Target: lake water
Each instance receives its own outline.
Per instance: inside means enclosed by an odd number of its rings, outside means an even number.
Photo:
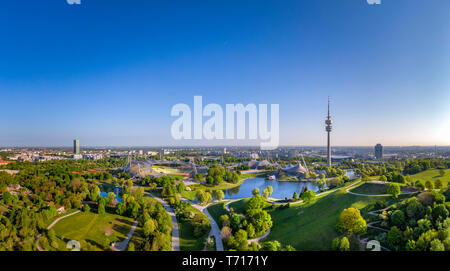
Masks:
[[[310,190],[317,192],[319,191],[319,187],[316,182],[282,182],[275,180],[268,180],[264,178],[249,178],[243,182],[240,186],[230,189],[225,190],[225,199],[234,199],[252,197],[252,192],[255,188],[259,188],[260,195],[264,189],[269,186],[273,186],[273,193],[269,196],[277,199],[292,198],[294,192],[301,193],[302,189],[306,186]]]
[[[108,198],[107,197],[108,192],[114,192],[116,196],[117,201],[120,203],[122,202],[122,198],[119,195],[119,189],[120,188],[116,187],[115,186],[114,191],[108,191],[109,189],[105,189],[108,190],[106,191],[100,192],[100,196],[104,198]],[[102,187],[100,184],[99,188],[102,189]]]

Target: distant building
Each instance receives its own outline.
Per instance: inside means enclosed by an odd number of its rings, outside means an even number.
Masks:
[[[383,148],[381,144],[376,144],[375,149],[375,158],[378,159],[382,159],[383,157]]]
[[[73,149],[74,147],[73,151],[74,155],[76,155],[80,154],[80,145],[79,140],[74,140],[74,145]]]

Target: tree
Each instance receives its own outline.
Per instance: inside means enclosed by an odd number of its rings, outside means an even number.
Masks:
[[[350,245],[349,241],[347,237],[343,237],[340,242],[339,250],[342,251],[349,251],[350,249]]]
[[[444,169],[439,169],[439,174],[442,178],[445,174],[445,173]]]
[[[234,236],[234,245],[233,243],[234,248],[235,248],[241,251],[245,251],[247,249],[248,245],[248,240],[247,233],[245,230],[241,229],[237,231],[237,232]]]
[[[184,190],[185,192],[186,186],[184,183],[184,182],[181,181],[178,185],[177,189],[179,193],[182,193]]]
[[[230,227],[226,226],[224,226],[221,230],[221,237],[224,242],[228,242],[228,240],[232,235],[232,231]]]
[[[204,204],[210,202],[212,199],[212,197],[211,193],[203,191],[204,190],[199,190],[196,195],[198,201],[202,204]]]
[[[83,211],[86,212],[90,212],[90,208],[89,203],[88,205],[87,203],[83,205]]]
[[[385,175],[381,175],[383,176],[380,176],[379,181],[383,182],[387,182],[387,177]]]
[[[250,237],[251,238],[255,236],[255,230],[254,226],[250,223],[247,225],[247,229],[248,237]]]
[[[304,202],[308,203],[314,201],[314,200],[316,196],[315,192],[311,190],[308,190],[306,191],[301,194],[301,198]]]
[[[262,193],[263,193],[264,197],[266,198],[270,196],[273,192],[273,187],[271,186],[269,186],[265,188]]]
[[[332,243],[331,247],[332,245],[332,250],[337,251],[340,249],[340,239],[341,238],[337,237],[333,239]]]
[[[414,240],[408,240],[405,246],[405,250],[408,251],[415,251],[416,249],[416,245]]]
[[[266,241],[268,242],[264,242],[262,245],[261,251],[280,251],[281,249],[281,244],[277,241]]]
[[[405,223],[405,216],[402,210],[397,210],[392,213],[391,218],[392,224],[398,227],[399,228],[403,228]]]
[[[347,232],[351,234],[363,234],[366,232],[367,228],[366,222],[361,215],[359,209],[353,208],[349,208],[343,210],[340,215],[338,224],[337,225],[338,230],[342,232]]]
[[[388,233],[388,243],[389,243],[391,247],[395,247],[401,244],[402,240],[402,232],[395,226],[393,226]]]
[[[102,215],[105,214],[105,200],[102,198],[100,198],[98,202],[98,214]]]
[[[225,196],[223,191],[221,190],[214,190],[213,193],[214,197],[219,201],[221,201]]]
[[[390,183],[388,189],[387,188],[387,193],[392,195],[393,198],[398,198],[398,196],[401,192],[399,184],[395,183]]]
[[[443,243],[438,239],[433,239],[435,240],[431,241],[430,246],[430,251],[445,251],[445,248]]]
[[[435,182],[435,188],[437,189],[441,189],[443,185],[442,181],[439,179],[438,178]]]
[[[432,182],[429,180],[428,179],[425,183],[425,187],[429,190],[430,190],[434,189],[434,185],[433,182]]]
[[[116,196],[113,192],[109,192],[108,194],[107,192],[106,204],[110,205],[116,197]]]
[[[144,224],[143,229],[144,235],[147,237],[151,235],[154,232],[157,227],[157,222],[153,219],[148,219]]]
[[[444,204],[436,204],[432,211],[432,214],[434,221],[443,220],[444,220],[449,216],[449,212]]]
[[[257,187],[252,190],[252,195],[258,195],[260,193],[259,188],[258,189]]]
[[[237,214],[233,214],[230,219],[230,223],[233,230],[233,231],[237,231],[239,229],[241,222],[241,217]]]
[[[298,194],[299,193],[295,192],[293,194],[293,199],[297,200],[298,198]]]
[[[250,210],[262,209],[264,207],[264,203],[265,201],[263,197],[261,195],[257,194],[258,195],[254,195],[245,205],[245,211],[246,213]]]

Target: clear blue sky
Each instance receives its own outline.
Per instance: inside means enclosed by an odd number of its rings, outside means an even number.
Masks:
[[[91,146],[112,145],[146,145],[197,144],[210,145],[212,142],[178,142],[170,139],[170,126],[175,118],[170,117],[170,108],[177,103],[193,104],[193,95],[203,95],[204,103],[280,104],[280,133],[282,145],[325,145],[324,125],[327,96],[332,96],[333,145],[373,145],[379,142],[385,145],[450,145],[450,0],[383,0],[382,5],[370,6],[363,0],[322,0],[244,1],[224,0],[192,1],[82,0],[81,5],[68,5],[65,0],[26,0],[21,1],[3,1],[0,10],[0,95],[2,112],[0,116],[0,146],[69,146],[73,138],[79,138],[82,144]]]

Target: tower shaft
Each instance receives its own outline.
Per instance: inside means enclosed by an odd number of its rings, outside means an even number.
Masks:
[[[330,168],[331,166],[331,140],[332,122],[330,114],[330,97],[328,97],[328,112],[327,119],[325,120],[327,135],[327,164]]]

